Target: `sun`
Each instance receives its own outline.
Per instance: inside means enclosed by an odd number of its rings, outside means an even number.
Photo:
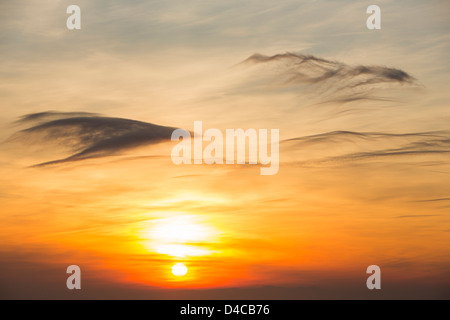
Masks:
[[[182,276],[186,275],[186,274],[188,270],[186,266],[182,263],[177,263],[172,267],[172,271],[173,275],[178,276]]]

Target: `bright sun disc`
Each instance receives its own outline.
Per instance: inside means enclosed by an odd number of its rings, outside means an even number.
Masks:
[[[177,263],[172,267],[172,271],[173,275],[178,276],[184,276],[187,272],[188,270],[186,266],[182,263]]]

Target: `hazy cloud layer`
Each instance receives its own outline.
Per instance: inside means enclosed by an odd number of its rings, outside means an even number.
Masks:
[[[54,112],[44,112],[24,115],[18,123],[34,123],[31,127],[24,129],[12,136],[9,140],[32,144],[48,142],[61,144],[70,149],[75,153],[66,158],[39,164],[42,165],[80,160],[89,158],[106,156],[114,154],[124,150],[148,144],[151,144],[170,139],[172,133],[175,128],[162,126],[139,121],[121,118],[105,117],[94,114],[71,112],[66,113]]]

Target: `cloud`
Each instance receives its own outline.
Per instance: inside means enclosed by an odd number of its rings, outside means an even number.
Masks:
[[[29,114],[21,117],[18,123],[34,123],[31,127],[22,130],[11,137],[8,141],[17,141],[30,144],[44,143],[48,142],[61,144],[73,151],[73,154],[65,158],[38,164],[37,166],[74,161],[98,157],[102,157],[112,155],[128,149],[144,145],[153,144],[161,141],[170,139],[172,133],[176,128],[161,126],[153,124],[129,119],[108,117],[100,116],[96,114],[71,112],[66,113],[49,111],[39,113]]]
[[[414,155],[437,155],[450,153],[450,131],[406,133],[363,132],[341,131],[335,131],[326,133],[301,137],[285,140],[281,142],[281,151],[287,154],[291,161],[307,163],[321,163],[364,160],[372,158]]]
[[[96,113],[84,112],[66,112],[48,111],[44,111],[46,112],[33,113],[25,115],[19,118],[20,119],[15,122],[19,124],[23,123],[36,122],[54,120],[58,119],[62,119],[70,117],[89,117],[100,116]]]
[[[395,218],[414,218],[431,217],[439,217],[442,215],[404,215],[402,216],[398,216]]]
[[[418,202],[437,202],[446,201],[450,201],[450,198],[436,198],[432,199],[418,200],[415,201]]]
[[[361,100],[391,101],[391,99],[380,95],[383,89],[383,95],[390,91],[398,89],[402,86],[415,87],[419,86],[415,78],[403,70],[381,66],[361,65],[351,66],[342,62],[329,60],[309,55],[288,52],[271,56],[267,56],[260,54],[255,54],[235,66],[246,69],[249,73],[247,80],[252,84],[252,89],[269,88],[276,89],[289,88],[312,93],[320,98],[320,103],[329,102],[346,103]]]

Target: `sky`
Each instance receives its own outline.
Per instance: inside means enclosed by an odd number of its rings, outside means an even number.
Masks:
[[[366,25],[368,1],[174,1],[50,0],[35,2],[21,0],[0,2],[0,220],[0,299],[194,299],[450,299],[450,136],[449,89],[450,5],[445,1],[377,1],[381,9],[381,30],[369,30]],[[170,136],[176,128],[194,131],[194,121],[202,121],[204,129],[279,129],[279,172],[270,176],[259,175],[262,164],[174,164],[170,154],[176,143]],[[82,273],[82,290],[66,289],[66,267],[78,264]],[[81,30],[66,29],[66,9],[71,3],[81,7]],[[381,267],[382,290],[368,290],[366,268],[373,264]],[[188,270],[186,276],[175,276],[170,270],[175,263],[184,263]]]

